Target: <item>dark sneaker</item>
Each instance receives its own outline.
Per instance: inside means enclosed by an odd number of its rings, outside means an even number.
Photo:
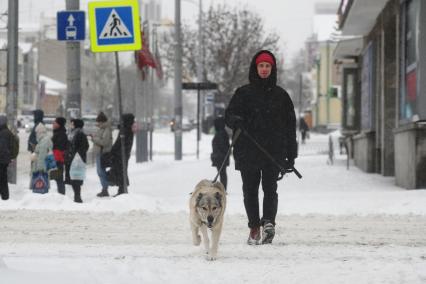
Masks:
[[[115,197],[116,197],[125,193],[121,191],[119,191],[114,195],[112,196]]]
[[[247,241],[247,244],[250,245],[259,245],[260,243],[261,236],[260,232],[260,228],[258,227],[254,227],[256,228],[251,228],[250,231],[249,237]]]
[[[267,223],[263,226],[262,239],[262,244],[271,244],[275,234],[275,228],[273,224],[271,223]]]
[[[103,189],[100,193],[97,194],[98,197],[109,197],[109,193],[108,190]]]

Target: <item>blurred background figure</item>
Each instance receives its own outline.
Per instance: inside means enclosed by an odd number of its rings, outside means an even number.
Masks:
[[[65,152],[68,146],[68,140],[65,125],[67,120],[63,117],[57,117],[53,124],[53,134],[52,138],[53,146],[53,154],[58,168],[50,173],[50,178],[56,181],[58,193],[65,194],[65,186],[63,172],[64,174],[64,162]]]
[[[13,134],[9,129],[7,125],[7,117],[4,115],[0,115],[0,194],[2,200],[9,200],[8,175],[8,171],[7,173],[8,166],[11,161],[16,158],[19,152],[19,140]]]
[[[304,118],[304,116],[301,116],[299,122],[299,129],[301,133],[302,140],[301,141],[302,144],[305,144],[306,142],[307,134],[308,136],[309,127]]]
[[[110,152],[112,147],[112,133],[111,124],[108,120],[107,116],[102,112],[100,112],[96,119],[98,129],[94,134],[89,136],[92,138],[93,146],[93,152],[96,158],[96,165],[97,173],[99,177],[101,184],[102,188],[101,192],[96,195],[99,197],[105,197],[109,196],[108,189],[108,183],[106,171],[104,166],[101,162],[101,158],[102,154]]]

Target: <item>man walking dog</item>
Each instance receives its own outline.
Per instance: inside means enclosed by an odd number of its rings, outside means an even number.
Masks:
[[[234,130],[234,135],[239,128],[248,135],[240,135],[234,147],[235,168],[241,172],[243,187],[244,203],[248,219],[248,226],[250,230],[248,241],[248,245],[266,244],[271,243],[275,234],[275,221],[278,205],[277,182],[280,170],[276,164],[260,148],[270,154],[275,161],[286,169],[293,169],[294,161],[297,156],[296,123],[294,107],[290,97],[286,91],[277,85],[277,72],[276,59],[270,51],[262,50],[253,57],[249,72],[249,83],[237,89],[230,102],[225,115],[226,124]],[[264,194],[262,219],[260,217],[258,192],[261,181]],[[263,227],[262,236],[259,227]],[[257,146],[253,141],[257,142]]]

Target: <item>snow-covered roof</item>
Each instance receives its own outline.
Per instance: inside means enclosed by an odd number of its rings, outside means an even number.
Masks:
[[[45,83],[46,94],[47,93],[50,95],[60,95],[60,93],[66,90],[66,84],[64,84],[49,77],[42,75],[40,75],[39,79],[40,83],[41,81],[45,81],[46,85]]]
[[[23,42],[19,42],[19,48],[21,49],[22,53],[26,53],[30,51],[32,49],[33,45],[32,43]],[[7,47],[7,40],[4,39],[0,39],[0,48]]]

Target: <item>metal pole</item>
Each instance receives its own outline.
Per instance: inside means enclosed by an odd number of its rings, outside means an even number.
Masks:
[[[301,121],[302,117],[302,102],[303,84],[303,75],[304,74],[300,73],[299,86],[299,119],[298,123],[299,127],[299,130],[301,129],[300,126]],[[300,133],[300,141],[302,141],[302,137],[301,130]]]
[[[203,40],[202,33],[202,0],[199,0],[199,10],[198,29],[198,57],[197,72],[197,76],[198,82],[203,82],[202,66],[203,54],[203,49],[202,45],[203,43],[202,38]]]
[[[199,158],[199,141],[201,140],[200,123],[200,88],[198,88],[197,91],[197,150],[196,155],[198,160]]]
[[[199,0],[199,11],[198,42],[199,40],[198,48],[199,48],[198,52],[199,56],[198,60],[199,62],[198,66],[197,75],[198,82],[203,82],[205,81],[203,69],[204,65],[204,50],[203,29],[203,17],[202,0]],[[201,108],[203,113],[202,118],[204,118],[204,101],[203,96],[201,96],[205,93],[201,91],[199,99],[199,103],[201,104],[200,108]],[[201,140],[202,131],[201,130],[201,122],[197,127],[199,134],[198,139]]]
[[[117,77],[117,84],[118,102],[119,106],[120,126],[120,130],[121,152],[122,159],[123,187],[123,193],[128,193],[127,188],[127,163],[125,155],[125,140],[124,127],[124,123],[122,115],[123,115],[122,103],[121,84],[120,80],[119,61],[118,52],[115,52],[116,71]]]
[[[8,5],[8,35],[7,58],[7,105],[6,110],[10,129],[15,134],[17,133],[16,124],[17,108],[18,70],[18,1],[14,0],[9,0]],[[16,160],[9,165],[8,172],[8,179],[11,184],[16,184],[17,180],[17,165]]]
[[[327,126],[329,125],[330,121],[330,103],[329,105],[330,97],[330,55],[330,49],[329,40],[327,40],[326,43],[326,50],[327,54],[326,56],[327,60],[326,81],[326,85],[327,89],[326,96],[326,101],[327,119]]]
[[[67,59],[67,92],[66,109],[67,117],[69,118],[72,116],[77,118],[81,116],[81,78],[80,55],[80,41],[70,42],[66,41]],[[79,10],[79,0],[66,0],[66,10]]]
[[[302,111],[303,107],[302,109],[302,103],[303,87],[303,75],[301,72],[300,76],[299,85],[299,117],[301,117]]]
[[[181,27],[181,0],[175,0],[175,57],[174,80],[175,104],[175,121],[176,125],[174,133],[175,133],[175,160],[182,160],[182,50]]]
[[[153,102],[154,96],[154,69],[151,69],[150,72],[150,83],[151,91],[150,89],[149,108],[149,155],[149,160],[152,161],[153,149],[153,110],[154,106]]]

